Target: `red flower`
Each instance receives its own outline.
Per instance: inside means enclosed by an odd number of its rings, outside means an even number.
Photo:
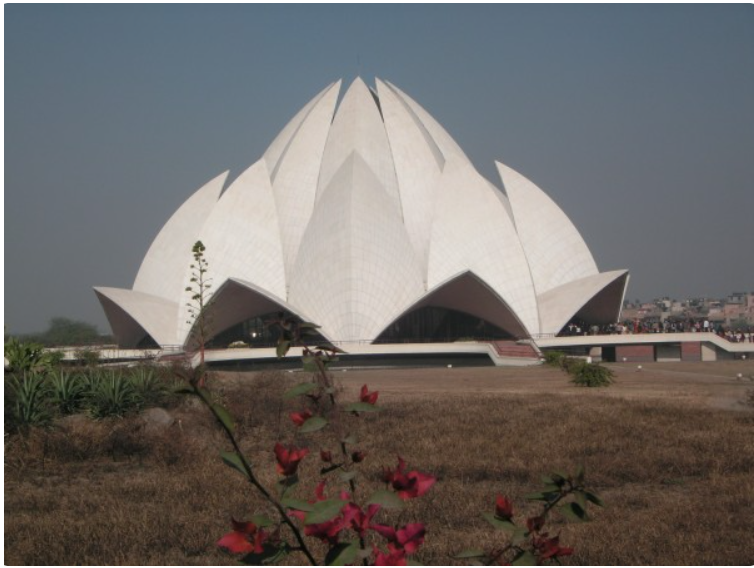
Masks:
[[[499,494],[496,498],[495,516],[499,519],[508,521],[512,519],[513,515],[513,507],[511,501],[506,497]]]
[[[361,451],[356,451],[352,453],[351,458],[354,463],[359,463],[363,461],[365,457],[365,453]]]
[[[369,392],[366,384],[362,386],[360,393],[360,401],[371,405],[375,405],[378,398],[379,392],[377,391],[373,392]]]
[[[407,564],[406,556],[404,551],[388,543],[389,554],[386,554],[376,547],[374,549],[375,558],[374,563],[375,566],[406,566]]]
[[[332,452],[328,450],[320,450],[320,457],[323,462],[327,463],[331,463],[332,461]]]
[[[398,544],[405,550],[406,554],[413,554],[424,541],[426,530],[423,524],[419,523],[412,523],[398,530],[396,534]]]
[[[526,522],[527,524],[527,528],[530,533],[535,533],[540,531],[544,527],[545,523],[545,518],[541,516],[536,516],[538,517],[533,517],[527,518]]]
[[[398,456],[398,466],[394,472],[388,469],[383,469],[383,480],[387,483],[391,483],[400,498],[404,500],[421,496],[425,494],[432,486],[437,481],[434,477],[428,474],[416,471],[412,471],[404,473],[405,467],[405,463],[403,459]]]
[[[291,413],[290,416],[291,420],[299,427],[303,425],[308,419],[312,417],[312,413],[307,410],[303,410],[305,411]]]
[[[279,474],[287,476],[293,475],[296,473],[299,463],[309,452],[307,448],[298,449],[294,447],[287,448],[278,443],[276,443],[274,451],[277,461],[276,467]]]
[[[533,538],[533,543],[536,555],[540,561],[543,561],[554,557],[565,556],[573,554],[573,548],[559,546],[559,536],[548,539],[545,533],[541,536]]]
[[[218,546],[236,554],[249,553],[259,553],[263,552],[263,542],[267,539],[268,535],[263,530],[258,528],[254,523],[248,522],[241,522],[231,519],[234,530],[223,537],[217,542]]]
[[[339,516],[325,522],[317,524],[310,524],[305,526],[304,531],[305,535],[317,538],[332,545],[337,544],[340,534],[347,526],[345,520],[340,516]]]
[[[371,529],[383,536],[393,545],[404,551],[408,555],[413,554],[424,541],[426,530],[422,523],[415,523],[407,525],[400,529],[395,529],[385,525],[371,525]]]
[[[338,543],[340,533],[349,526],[350,520],[346,519],[346,511],[349,505],[345,505],[340,514],[332,519],[322,523],[305,525],[304,530],[304,535],[316,538],[333,545]],[[324,490],[326,482],[322,481],[315,487],[315,501],[309,501],[310,505],[327,499]],[[306,516],[306,512],[299,510],[290,510],[289,515],[303,522]],[[344,501],[350,499],[349,493],[341,492],[340,496]]]
[[[382,507],[376,503],[368,506],[366,513],[357,505],[353,503],[348,503],[343,510],[343,519],[358,533],[360,537],[364,537],[366,533],[371,527],[371,520]]]

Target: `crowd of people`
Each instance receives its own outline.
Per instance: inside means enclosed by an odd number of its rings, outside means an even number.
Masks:
[[[558,336],[571,336],[607,334],[611,335],[618,334],[671,333],[714,333],[730,342],[739,343],[745,343],[754,342],[754,327],[739,328],[735,329],[726,328],[721,324],[704,319],[668,320],[662,321],[653,321],[633,320],[603,325],[590,324],[582,320],[572,320],[562,331]]]

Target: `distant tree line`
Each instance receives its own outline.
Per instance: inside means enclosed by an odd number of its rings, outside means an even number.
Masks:
[[[55,317],[50,320],[47,331],[20,335],[19,340],[37,343],[47,347],[58,346],[73,346],[112,343],[114,340],[112,336],[101,334],[96,326],[86,322],[73,320],[63,317]]]

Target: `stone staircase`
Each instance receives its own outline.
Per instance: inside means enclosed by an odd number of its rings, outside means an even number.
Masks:
[[[499,357],[511,357],[520,358],[539,359],[540,355],[538,351],[529,343],[518,343],[514,341],[493,341],[492,344]]]

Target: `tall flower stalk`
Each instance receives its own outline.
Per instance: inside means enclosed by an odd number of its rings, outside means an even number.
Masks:
[[[208,275],[209,269],[209,264],[205,256],[205,247],[201,241],[197,241],[192,248],[194,261],[190,266],[191,272],[190,285],[184,289],[192,295],[187,305],[189,314],[188,324],[192,325],[195,340],[198,345],[200,358],[199,366],[203,371],[205,363],[205,348],[210,332],[210,323],[207,312],[207,304],[211,294],[212,280]],[[199,378],[201,387],[204,383],[204,373],[201,373]]]

